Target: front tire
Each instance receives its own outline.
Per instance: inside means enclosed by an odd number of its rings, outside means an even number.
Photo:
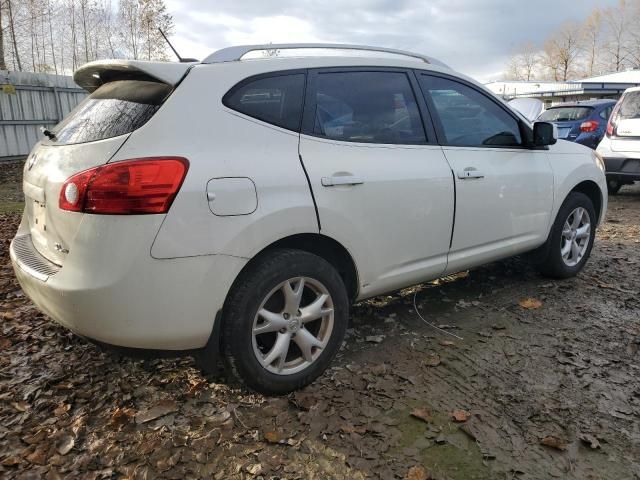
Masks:
[[[252,389],[265,394],[285,394],[309,384],[325,371],[338,351],[344,338],[348,317],[348,297],[343,281],[334,267],[321,257],[299,250],[282,249],[267,252],[245,271],[235,283],[225,304],[223,315],[221,347],[227,370],[238,380]]]
[[[578,192],[571,192],[565,200],[558,213],[547,241],[543,248],[545,256],[538,266],[541,273],[547,276],[560,279],[572,277],[578,274],[587,262],[591,252],[595,235],[597,217],[592,201],[585,194]]]

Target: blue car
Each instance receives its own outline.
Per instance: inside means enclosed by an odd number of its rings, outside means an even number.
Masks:
[[[552,122],[558,127],[558,138],[582,144],[593,149],[597,148],[605,133],[608,119],[616,103],[616,100],[590,100],[559,104],[552,107],[543,112],[536,120],[541,121]]]

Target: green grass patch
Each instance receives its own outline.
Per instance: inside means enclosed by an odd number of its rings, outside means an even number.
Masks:
[[[460,429],[460,425],[452,421],[447,415],[433,411],[431,421],[427,423],[422,420],[409,416],[410,410],[396,411],[388,415],[400,422],[397,427],[402,433],[399,445],[396,449],[398,453],[407,448],[415,448],[419,453],[424,467],[432,473],[436,473],[452,480],[490,480],[494,477],[489,466],[476,442]],[[425,407],[424,403],[418,407]]]
[[[0,201],[0,214],[17,213],[22,213],[24,207],[24,203],[22,202]]]

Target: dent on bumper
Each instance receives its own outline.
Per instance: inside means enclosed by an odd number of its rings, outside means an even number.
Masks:
[[[67,268],[68,260],[59,272],[42,281],[21,268],[12,243],[11,258],[16,276],[26,295],[45,313],[59,323],[80,335],[108,344],[125,347],[170,350],[186,350],[204,347],[210,335],[216,313],[222,306],[227,292],[236,276],[246,263],[245,259],[220,255],[162,260],[154,260],[149,256],[129,259],[128,263],[114,262],[114,269],[85,271],[77,268]]]

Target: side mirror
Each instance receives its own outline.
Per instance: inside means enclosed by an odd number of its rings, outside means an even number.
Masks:
[[[534,146],[539,147],[556,144],[558,137],[558,133],[556,125],[552,123],[546,122],[535,122],[533,128],[533,140]]]

